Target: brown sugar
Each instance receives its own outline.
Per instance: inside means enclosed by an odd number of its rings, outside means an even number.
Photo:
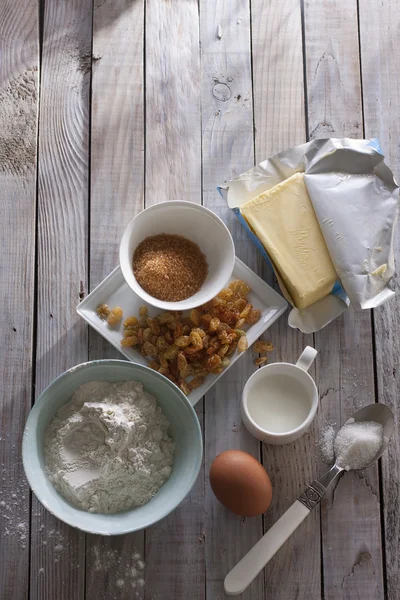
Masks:
[[[182,236],[173,234],[160,234],[145,238],[135,250],[133,258],[133,270],[137,281],[144,290],[153,297],[166,302],[176,302],[187,299],[199,291],[207,275],[208,268],[206,260],[198,245]]]

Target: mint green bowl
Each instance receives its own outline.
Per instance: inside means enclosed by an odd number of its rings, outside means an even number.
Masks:
[[[87,532],[103,535],[113,535],[129,533],[148,527],[163,518],[176,508],[193,487],[200,469],[202,458],[202,436],[199,422],[196,413],[188,400],[181,390],[166,378],[148,367],[120,360],[99,360],[81,364],[68,370],[53,381],[41,394],[31,411],[26,424],[23,439],[22,451],[24,470],[29,483],[38,500],[54,515],[66,523]],[[134,380],[142,382],[145,389],[155,397],[170,423],[169,433],[176,445],[172,474],[168,480],[148,503],[140,507],[112,515],[94,514],[76,508],[68,502],[54,489],[45,472],[43,444],[44,436],[47,427],[60,407],[69,400],[76,389],[83,384],[92,381],[121,382],[119,381]]]

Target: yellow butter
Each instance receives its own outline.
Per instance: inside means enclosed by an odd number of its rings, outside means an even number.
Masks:
[[[337,277],[304,182],[303,174],[297,173],[291,177],[250,201],[241,206],[240,210],[250,227],[263,244],[278,274],[297,308],[306,308],[329,294]]]

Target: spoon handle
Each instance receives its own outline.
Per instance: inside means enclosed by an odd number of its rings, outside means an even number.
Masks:
[[[237,595],[243,592],[263,568],[319,502],[334,479],[341,473],[342,469],[335,465],[318,481],[313,481],[292,505],[268,531],[236,565],[227,575],[224,582],[224,587],[226,595]]]
[[[268,531],[237,564],[227,575],[224,582],[224,587],[226,595],[237,595],[243,592],[300,524],[308,515],[311,511],[297,499],[292,505]]]

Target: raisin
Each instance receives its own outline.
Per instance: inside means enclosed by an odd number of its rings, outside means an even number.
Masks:
[[[198,326],[200,323],[200,314],[198,310],[194,309],[192,309],[190,313],[190,319],[194,325]]]
[[[273,350],[273,345],[269,342],[263,340],[259,340],[254,343],[253,347],[253,351],[260,354],[264,354]]]
[[[190,336],[181,336],[175,340],[175,343],[178,348],[184,348],[190,345]]]
[[[214,332],[212,331],[217,331],[217,330],[220,325],[220,321],[218,318],[214,317],[215,318],[212,318],[209,324],[209,331]]]
[[[98,306],[97,310],[97,314],[101,319],[106,320],[109,314],[110,314],[110,310],[107,304],[102,304]]]
[[[124,347],[132,347],[136,345],[137,345],[138,341],[136,336],[130,336],[132,337],[122,338],[120,344]]]
[[[211,371],[220,366],[222,361],[220,356],[214,354],[207,360],[206,365],[206,369],[210,371]]]
[[[129,316],[124,322],[124,327],[127,328],[132,328],[138,325],[138,320],[136,317],[132,316]]]
[[[240,338],[238,342],[237,348],[239,352],[242,352],[248,349],[248,340],[246,335],[241,337]]]
[[[268,357],[267,356],[263,356],[263,357],[256,358],[254,362],[257,367],[259,367],[266,363],[268,361]]]
[[[252,324],[254,324],[258,322],[261,317],[261,311],[258,309],[252,309],[246,319],[247,323]]]
[[[203,347],[202,337],[197,332],[193,331],[190,334],[190,341],[193,346],[199,349],[202,349]]]
[[[147,341],[145,341],[143,345],[142,350],[145,356],[154,356],[158,354],[157,349],[154,345]]]
[[[107,318],[107,322],[109,326],[114,326],[118,324],[121,320],[123,316],[123,311],[121,307],[116,307],[112,309],[111,310]]]

